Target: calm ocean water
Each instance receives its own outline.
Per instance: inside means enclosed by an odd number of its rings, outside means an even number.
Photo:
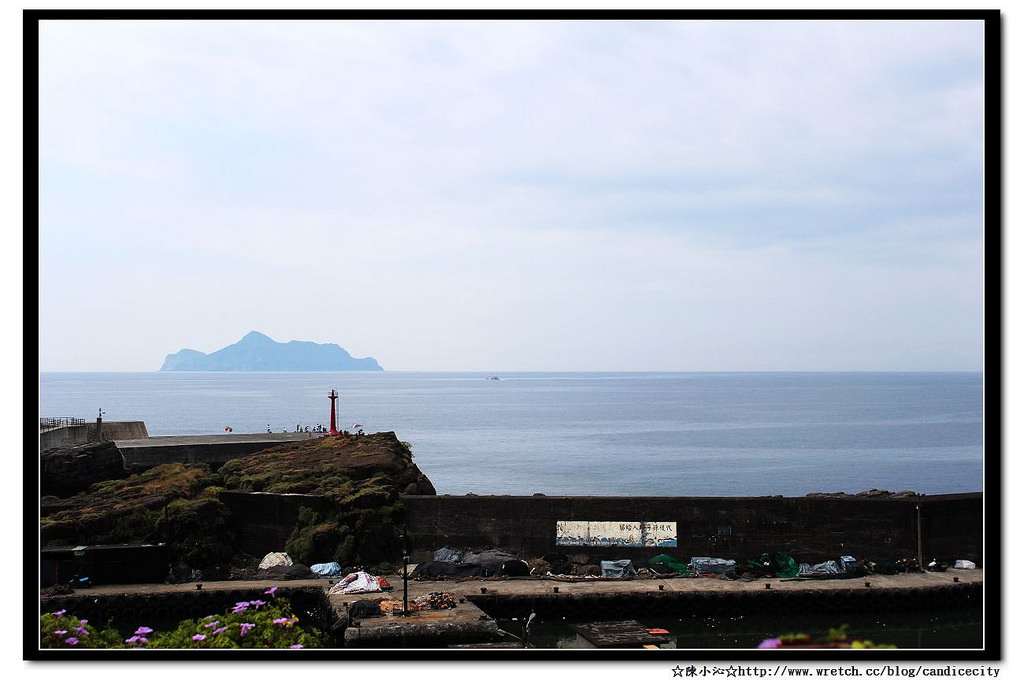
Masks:
[[[979,373],[511,373],[492,381],[483,373],[382,372],[378,373],[151,373],[43,373],[40,384],[40,416],[70,416],[93,420],[101,407],[107,421],[144,420],[151,435],[205,434],[261,432],[330,423],[330,390],[339,391],[339,428],[361,423],[367,432],[391,431],[412,444],[415,461],[441,494],[500,494],[692,496],[775,495],[798,496],[817,491],[853,493],[873,488],[934,494],[983,490],[983,375]]]

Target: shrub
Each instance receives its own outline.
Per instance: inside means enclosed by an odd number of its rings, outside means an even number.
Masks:
[[[88,620],[80,620],[73,615],[68,614],[66,610],[60,610],[53,613],[46,613],[41,616],[41,632],[40,647],[48,649],[63,648],[119,648],[124,647],[120,634],[115,630],[111,628],[100,630],[88,623]]]
[[[183,621],[172,631],[158,632],[141,625],[130,638],[124,639],[113,629],[98,630],[63,610],[41,616],[41,648],[136,648],[159,649],[234,648],[311,648],[324,646],[327,640],[321,633],[301,626],[287,599],[274,597],[276,586],[264,592],[268,599],[239,602],[224,614]]]

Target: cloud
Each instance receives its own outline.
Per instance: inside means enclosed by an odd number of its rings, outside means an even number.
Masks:
[[[183,345],[212,351],[257,328],[276,338],[337,342],[355,354],[374,355],[387,369],[870,368],[901,353],[944,342],[951,352],[981,353],[983,27],[977,22],[524,21],[520,22],[137,22],[43,22],[40,55],[41,197],[40,252],[44,368],[149,368]],[[144,322],[132,354],[66,345],[70,327],[106,338],[82,305],[97,296],[132,304]]]

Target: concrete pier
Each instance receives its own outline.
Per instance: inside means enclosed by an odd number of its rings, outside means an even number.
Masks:
[[[679,576],[622,580],[538,577],[408,581],[408,601],[440,591],[450,594],[458,604],[451,610],[422,610],[405,615],[395,614],[349,621],[343,633],[336,631],[338,648],[391,648],[508,647],[516,644],[498,628],[495,619],[527,617],[533,611],[540,617],[563,616],[580,621],[623,620],[669,612],[708,613],[777,611],[781,608],[812,608],[819,612],[896,612],[950,608],[981,603],[985,571],[979,569],[828,579],[764,578],[748,581]],[[281,594],[320,599],[325,628],[346,620],[350,608],[357,600],[403,600],[402,576],[385,575],[394,588],[391,592],[327,595],[335,580],[237,581],[205,582],[200,591],[195,584],[108,585],[79,590],[70,595],[42,597],[41,612],[66,608],[78,615],[95,612],[106,601],[145,619],[145,609],[167,609],[198,618],[210,613],[218,594],[225,602],[257,597],[271,586],[279,586]]]

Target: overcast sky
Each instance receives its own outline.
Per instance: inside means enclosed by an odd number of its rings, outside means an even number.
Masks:
[[[983,25],[979,22],[528,21],[524,22],[82,22],[43,22],[40,41],[40,362],[42,371],[156,371],[166,355],[186,347],[212,353],[256,329],[279,341],[338,343],[356,357],[374,356],[386,370],[981,370],[984,339],[983,103]]]

